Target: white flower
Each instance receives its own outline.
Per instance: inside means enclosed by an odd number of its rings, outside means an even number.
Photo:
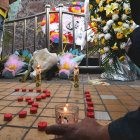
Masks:
[[[123,19],[121,20],[126,20],[127,19],[127,15],[125,14],[123,14],[121,18]]]
[[[113,20],[108,20],[110,21],[107,21],[106,25],[107,23],[107,26],[110,26],[114,23]]]
[[[97,21],[100,22],[101,21],[101,17],[97,18]]]
[[[120,48],[122,49],[125,49],[126,45],[126,43],[124,42],[120,44]]]
[[[117,9],[119,6],[119,4],[117,3],[112,3],[111,6],[115,8],[113,9]]]
[[[112,20],[116,21],[117,19],[118,21],[119,16],[117,14],[113,14],[112,16]]]
[[[129,28],[129,25],[125,23],[123,23],[123,27],[125,28]]]
[[[103,4],[103,1],[100,1],[99,6],[100,8]]]
[[[109,47],[104,47],[104,49],[105,53],[109,51]]]
[[[107,25],[103,27],[103,30],[105,33],[108,32],[109,28]]]
[[[111,34],[110,33],[106,33],[108,34],[105,34],[105,40],[109,40],[111,38]]]
[[[103,34],[99,34],[99,38],[100,40],[103,36],[104,38],[104,34],[102,33]]]
[[[123,7],[124,11],[125,9],[129,9],[130,8],[129,4],[125,3],[124,2]]]

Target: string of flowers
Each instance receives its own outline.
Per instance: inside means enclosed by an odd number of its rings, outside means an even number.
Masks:
[[[93,40],[94,40],[95,47],[98,47],[98,51],[99,51],[101,55],[106,54],[106,56],[104,60],[108,63],[110,59],[112,60],[114,64],[117,63],[118,59],[121,61],[124,61],[125,59],[125,47],[129,37],[130,33],[132,33],[134,29],[134,24],[131,15],[131,11],[130,7],[129,0],[90,0],[90,8],[92,25],[97,28],[97,34],[95,35]]]

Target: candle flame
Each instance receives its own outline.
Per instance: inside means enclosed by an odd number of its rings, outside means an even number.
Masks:
[[[66,107],[70,106],[68,105],[70,104],[66,104]]]
[[[67,110],[67,107],[64,107],[64,112],[68,111]]]

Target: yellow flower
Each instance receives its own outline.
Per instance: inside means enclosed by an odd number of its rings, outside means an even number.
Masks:
[[[112,16],[111,12],[110,14],[106,15],[107,18],[108,16],[108,18]]]
[[[96,39],[95,38],[94,42],[97,46],[98,43],[98,40]]]
[[[103,54],[105,53],[103,49],[101,49],[100,52],[100,54],[104,55]]]
[[[96,18],[99,18],[99,16],[100,15],[96,14]]]
[[[113,13],[118,15],[119,14],[119,10],[115,10]]]
[[[107,0],[106,3],[108,4],[113,0]]]
[[[117,35],[117,39],[122,39],[123,38],[123,34],[121,33],[117,33],[116,37]]]
[[[101,13],[104,9],[104,7],[100,7],[99,10]]]
[[[119,49],[117,46],[113,46],[112,49],[116,51]]]
[[[125,14],[129,14],[130,13],[130,9],[128,8],[126,9],[125,10]]]
[[[73,5],[76,5],[76,2],[73,2]]]
[[[97,26],[96,22],[93,22],[91,23],[92,27],[96,27]]]
[[[123,25],[123,22],[118,22],[118,25],[121,26]]]
[[[134,23],[133,20],[130,20],[130,23],[133,24]]]
[[[94,16],[89,17],[92,19],[94,19]]]
[[[124,61],[125,60],[125,56],[121,56],[119,59],[120,61]]]
[[[131,34],[132,33],[134,29],[130,28],[129,30]]]
[[[100,2],[100,0],[96,0],[96,3],[99,4]]]
[[[106,44],[105,43],[105,38],[103,38],[102,41],[102,45]]]
[[[14,70],[17,69],[17,65],[12,65],[8,67],[10,70]]]
[[[107,21],[103,20],[100,22],[104,25],[106,22]]]
[[[89,7],[90,10],[93,9],[93,5],[91,3]]]

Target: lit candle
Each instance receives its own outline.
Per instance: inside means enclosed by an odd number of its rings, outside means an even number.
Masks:
[[[77,64],[74,68],[74,87],[77,88],[79,87],[79,68]]]
[[[74,105],[67,104],[63,105],[65,104],[60,104],[55,107],[56,119],[56,123],[59,124],[63,124],[74,123],[78,122],[78,116],[79,108],[78,107]]]
[[[36,87],[37,89],[41,88],[41,66],[39,64],[36,68]]]

